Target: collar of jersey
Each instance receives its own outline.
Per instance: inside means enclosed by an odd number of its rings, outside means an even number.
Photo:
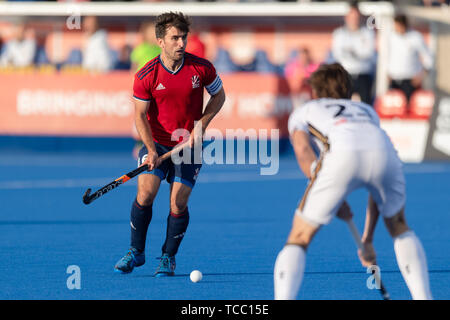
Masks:
[[[184,55],[183,58],[182,62],[178,68],[174,71],[169,70],[164,64],[161,58],[161,56],[158,56],[158,58],[161,64],[166,71],[173,75],[177,74],[182,68],[184,65]]]

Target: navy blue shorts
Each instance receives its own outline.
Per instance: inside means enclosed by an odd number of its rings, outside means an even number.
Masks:
[[[161,163],[159,167],[151,171],[142,172],[145,174],[152,174],[158,176],[162,180],[166,179],[167,183],[179,182],[192,188],[195,187],[194,186],[202,165],[201,163],[197,164],[194,163],[194,152],[191,152],[191,162],[189,165],[188,163],[174,164],[170,158]],[[148,151],[145,145],[144,145],[139,152],[138,161],[138,167],[146,160]],[[155,143],[156,150],[159,156],[163,155],[174,148]],[[179,155],[182,156],[182,151]]]

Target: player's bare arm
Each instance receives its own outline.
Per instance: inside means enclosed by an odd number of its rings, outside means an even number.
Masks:
[[[376,226],[378,221],[379,215],[379,211],[377,206],[371,195],[369,195],[368,205],[366,211],[366,218],[365,222],[364,231],[361,240],[362,244],[362,248],[358,250],[358,255],[361,262],[363,266],[368,267],[372,265],[376,264],[376,255],[375,250],[373,246],[373,237]]]
[[[291,140],[297,160],[301,170],[308,179],[312,179],[311,168],[312,164],[316,161],[316,156],[311,146],[308,133],[298,130],[293,132],[291,136]]]
[[[379,215],[379,211],[376,204],[371,195],[369,195],[368,203],[366,211],[366,217],[364,231],[362,237],[362,242],[370,243],[373,242],[373,237],[377,222],[378,222]]]
[[[225,101],[225,92],[222,87],[216,94],[211,96],[206,106],[201,119],[197,123],[197,124],[194,128],[190,138],[190,146],[193,148],[195,141],[201,142],[204,133],[209,124],[219,111],[222,107]]]
[[[301,169],[307,178],[311,179],[313,174],[314,164],[316,160],[316,156],[312,148],[310,143],[309,136],[306,132],[300,130],[296,130],[291,136],[292,143],[298,163]],[[353,217],[350,207],[346,201],[344,201],[337,213],[337,217],[343,220],[347,221]]]
[[[146,101],[135,100],[135,125],[138,132],[143,142],[147,148],[148,152],[147,159],[143,163],[143,165],[147,164],[149,167],[149,171],[153,170],[158,164],[157,162],[158,156],[153,140],[152,133],[150,126],[147,119],[147,111],[149,107],[150,103]]]

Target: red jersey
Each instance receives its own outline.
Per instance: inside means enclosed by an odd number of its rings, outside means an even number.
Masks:
[[[156,142],[166,146],[174,146],[181,141],[181,137],[178,141],[172,141],[171,137],[173,132],[177,129],[185,129],[191,132],[194,126],[194,122],[201,118],[203,110],[203,98],[204,92],[203,88],[206,88],[209,94],[213,95],[219,92],[222,87],[222,82],[214,67],[209,61],[186,52],[181,65],[177,70],[173,72],[166,68],[159,56],[150,61],[135,74],[134,84],[133,88],[134,92],[133,97],[139,100],[149,101],[150,105],[147,113],[147,117],[153,134],[153,138]]]

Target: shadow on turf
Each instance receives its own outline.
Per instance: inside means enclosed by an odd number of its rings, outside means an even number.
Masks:
[[[204,278],[205,277],[214,276],[230,276],[249,275],[271,275],[274,273],[265,272],[261,272],[263,273],[203,273]],[[237,281],[231,280],[203,280],[200,282],[207,283],[215,283],[224,282],[222,283],[229,282],[239,282],[236,280]],[[162,277],[165,278],[189,278],[191,274],[175,274],[174,276],[168,277]],[[155,276],[153,275],[141,275],[136,277],[142,277],[147,278],[152,277],[150,278],[155,278]]]
[[[9,221],[0,221],[0,225],[77,225],[100,224],[124,224],[129,222],[126,220],[84,220],[86,221],[80,220],[45,220],[25,221],[27,220],[21,221]]]
[[[266,275],[273,275],[273,272],[257,272],[253,273],[249,272],[243,272],[233,273],[203,273],[203,276],[241,276],[241,275],[245,276]],[[367,274],[363,271],[341,271],[337,272],[333,271],[319,271],[313,272],[305,272],[305,274],[313,275],[330,274]],[[189,278],[190,274],[175,274],[175,275],[167,278],[181,278],[185,277]],[[429,270],[429,273],[450,273],[450,270]],[[389,274],[400,273],[400,270],[386,270],[382,272]],[[151,275],[140,275],[136,277],[142,277],[146,278],[150,277],[154,278],[155,277],[152,273]],[[220,280],[214,281],[203,281],[201,282],[233,282],[231,281]]]

